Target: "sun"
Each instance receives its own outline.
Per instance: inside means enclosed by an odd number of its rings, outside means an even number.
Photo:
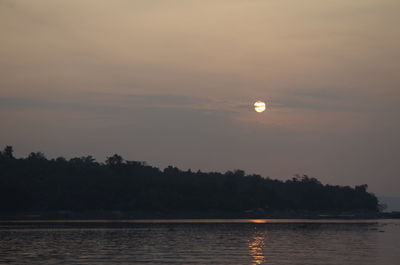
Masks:
[[[259,113],[264,112],[266,108],[266,106],[265,102],[260,101],[256,101],[254,104],[254,110]]]

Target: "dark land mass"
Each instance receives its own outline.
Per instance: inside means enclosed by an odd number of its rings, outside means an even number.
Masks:
[[[7,146],[0,154],[0,219],[7,219],[51,219],[64,218],[77,219],[100,218],[122,219],[161,218],[368,218],[391,217],[382,213],[383,208],[375,195],[367,191],[367,185],[348,186],[324,185],[314,178],[303,175],[284,181],[262,177],[258,175],[247,175],[241,170],[229,171],[224,173],[183,171],[175,167],[170,166],[162,170],[137,161],[126,161],[117,154],[107,158],[106,163],[99,163],[91,156],[73,158],[68,160],[64,158],[48,159],[41,152],[32,152],[27,158],[14,158],[12,146]]]

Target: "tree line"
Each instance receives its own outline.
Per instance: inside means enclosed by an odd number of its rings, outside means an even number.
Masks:
[[[14,158],[12,146],[7,146],[0,153],[0,211],[6,212],[23,211],[48,211],[67,210],[76,211],[99,210],[138,211],[159,211],[163,212],[185,210],[197,210],[245,211],[251,209],[262,209],[266,211],[277,211],[346,212],[362,211],[379,212],[379,205],[376,196],[368,192],[366,184],[353,187],[323,184],[315,178],[304,175],[285,180],[267,178],[254,174],[247,174],[242,170],[228,171],[224,173],[183,170],[170,166],[162,170],[140,161],[126,161],[118,154],[108,157],[104,163],[97,162],[92,156],[76,157],[68,160],[62,157],[48,160],[42,152],[32,152],[25,158]]]

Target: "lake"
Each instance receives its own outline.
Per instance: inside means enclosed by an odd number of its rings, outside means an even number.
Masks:
[[[399,264],[400,256],[400,220],[270,220],[260,219],[246,220],[242,219],[230,220],[215,220],[96,220],[74,221],[0,221],[0,264],[276,264],[312,264],[391,265]]]

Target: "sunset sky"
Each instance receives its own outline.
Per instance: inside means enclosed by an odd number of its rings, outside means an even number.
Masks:
[[[281,179],[291,178],[295,174],[308,174],[326,183],[342,185],[369,184],[369,190],[379,195],[400,196],[400,15],[400,0],[327,1],[313,0],[292,1],[284,0],[116,0],[110,1],[0,0],[0,148],[11,144],[17,156],[27,156],[30,151],[43,151],[49,158],[93,155],[100,161],[117,152],[126,159],[146,161],[151,165],[162,167],[173,165],[185,170],[222,171],[237,169]],[[258,99],[267,102],[267,111],[257,114],[252,106]]]

